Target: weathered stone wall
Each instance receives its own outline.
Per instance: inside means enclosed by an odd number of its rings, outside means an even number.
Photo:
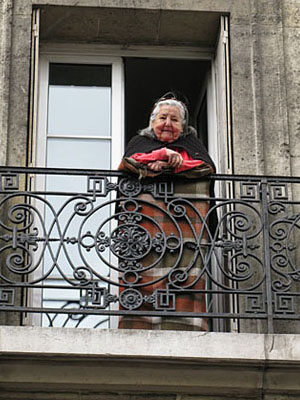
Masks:
[[[211,11],[230,12],[232,101],[233,121],[233,140],[235,172],[240,173],[255,172],[260,174],[297,175],[299,164],[299,83],[299,61],[300,53],[298,41],[300,32],[299,2],[295,0],[243,0],[235,1],[227,0],[209,1],[205,0],[193,1],[159,1],[149,0],[144,2],[128,1],[87,1],[55,0],[49,1],[39,0],[2,0],[1,9],[1,77],[0,81],[2,106],[0,114],[1,162],[13,165],[24,165],[26,157],[26,150],[28,119],[28,101],[31,16],[32,4],[46,4],[75,6],[136,8]]]
[[[300,76],[299,72],[300,64],[300,5],[299,0],[202,0],[79,0],[2,0],[0,6],[0,53],[0,161],[2,165],[25,165],[28,130],[28,113],[31,23],[32,6],[59,5],[71,7],[111,7],[135,9],[146,9],[152,11],[169,10],[195,11],[229,13],[231,46],[230,59],[231,74],[234,172],[244,174],[251,173],[275,175],[299,175],[300,157],[300,102],[299,96]]]
[[[297,0],[283,0],[282,3],[283,25],[283,53],[285,65],[285,79],[288,114],[288,129],[289,135],[291,172],[293,176],[300,176],[300,89],[300,17],[300,2]]]
[[[0,112],[0,146],[1,150],[0,155],[0,161],[2,165],[6,164],[7,143],[8,127],[8,113],[9,109],[8,105],[10,85],[10,65],[11,43],[12,6],[12,2],[9,0],[3,0],[1,4],[0,15],[0,63],[0,105],[1,103]]]
[[[30,53],[31,23],[31,2],[3,0],[1,14],[1,29],[2,33],[1,42],[1,75],[0,84],[2,101],[2,105],[0,113],[1,129],[0,135],[1,141],[1,149],[0,156],[1,164],[14,165],[25,165],[26,155],[27,130],[28,122],[28,96]]]
[[[234,165],[236,173],[251,173],[277,175],[299,175],[300,157],[300,0],[76,0],[0,0],[0,165],[25,165],[28,128],[28,114],[31,20],[32,5],[53,5],[101,7],[146,8],[150,10],[160,10],[213,11],[230,13],[232,109]],[[197,359],[189,364],[184,356],[172,370],[167,368],[178,355],[178,351],[191,348],[184,333],[176,333],[176,340],[168,355],[165,348],[159,356],[169,356],[164,367],[159,370],[165,377],[165,381],[160,380],[161,390],[154,393],[141,387],[139,383],[147,381],[150,386],[157,383],[148,371],[155,372],[160,361],[154,362],[150,351],[145,353],[144,365],[137,361],[133,370],[127,369],[124,359],[133,361],[154,343],[153,332],[147,333],[149,337],[140,352],[125,352],[118,355],[123,369],[115,363],[113,367],[107,363],[107,351],[104,345],[98,358],[87,354],[106,342],[97,333],[86,330],[80,340],[76,336],[66,338],[64,333],[55,334],[44,341],[38,354],[28,348],[38,342],[42,335],[40,331],[18,334],[24,341],[18,349],[14,348],[3,357],[3,351],[7,349],[3,334],[0,334],[1,355],[0,370],[0,399],[11,400],[55,400],[200,400],[251,399],[279,400],[300,399],[299,374],[299,346],[297,337],[288,335],[274,346],[273,336],[267,337],[267,347],[260,347],[261,357],[255,360],[249,356],[243,364],[238,364],[242,354],[237,352],[238,337],[230,336],[231,341],[218,340],[206,341],[198,340],[211,334],[192,333],[195,337],[199,335],[196,349],[213,350],[215,359],[209,367],[201,367],[209,355],[200,352]],[[110,386],[105,393],[98,388],[109,365],[111,378],[117,377],[126,386],[126,379],[135,384],[135,388],[120,390],[120,385]],[[82,346],[90,350],[80,354],[81,359],[79,363],[68,357],[64,343],[74,344],[73,352]],[[255,352],[255,347],[248,337],[239,343],[239,351]],[[45,356],[43,350],[61,343],[63,349],[59,355],[54,352]],[[200,382],[204,385],[208,382],[215,388],[215,394],[201,393]],[[90,379],[90,387],[83,389],[72,388],[78,383],[86,384],[85,379]],[[228,368],[230,349],[234,355],[236,363]],[[1,323],[17,323],[18,318],[9,319],[4,318]],[[272,358],[275,353],[280,355],[280,351],[286,352],[286,358]],[[8,332],[5,341],[9,336],[15,344],[15,333]],[[134,331],[131,338],[135,350],[137,339]],[[152,358],[152,370],[146,368]],[[132,371],[136,376],[135,381],[130,375]],[[169,334],[165,343],[171,343]],[[263,334],[256,341],[264,340]],[[145,366],[143,378],[138,373],[143,371]],[[91,348],[91,336],[93,336],[93,348]],[[242,376],[243,380],[239,381],[236,376]],[[168,384],[168,394],[165,388]]]
[[[276,175],[299,175],[299,139],[299,114],[298,110],[299,104],[299,82],[299,73],[299,46],[296,41],[299,36],[299,1],[261,0],[250,0],[248,4],[248,21],[236,21],[232,17],[231,34],[231,43],[233,123],[235,173],[244,173],[254,171],[259,174]]]
[[[42,4],[74,6],[137,8],[207,11],[230,12],[231,48],[231,62],[234,156],[235,171],[239,173],[256,172],[261,174],[297,175],[299,164],[299,89],[299,62],[300,52],[298,43],[300,26],[299,9],[299,2],[295,0],[243,0],[235,1],[227,0],[209,1],[205,0],[193,1],[131,1],[88,1],[54,0],[50,1],[26,0],[1,0],[1,77],[0,81],[2,106],[0,114],[1,162],[12,165],[24,165],[26,157],[29,70],[31,15],[32,5]]]
[[[31,3],[27,2],[8,0],[2,0],[0,4],[0,165],[17,165],[24,166],[26,158],[26,151],[28,116],[28,95],[30,55],[31,19]],[[0,324],[7,325],[18,325],[20,322],[20,315],[16,313],[1,313],[0,320]],[[20,291],[16,290],[16,302],[20,303]],[[20,182],[20,188],[24,187],[24,182]],[[6,208],[3,214],[7,215]]]

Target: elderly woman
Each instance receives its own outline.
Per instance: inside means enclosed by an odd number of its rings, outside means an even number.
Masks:
[[[192,179],[188,181],[175,181],[173,191],[166,200],[145,191],[134,200],[140,205],[136,210],[134,203],[126,202],[122,204],[131,204],[131,208],[123,205],[120,213],[128,215],[132,213],[132,218],[138,213],[140,218],[135,221],[136,242],[140,252],[136,257],[136,262],[120,262],[120,290],[121,306],[130,310],[147,311],[171,311],[162,317],[139,317],[129,316],[121,318],[119,328],[159,329],[208,330],[207,320],[198,316],[206,310],[206,297],[205,260],[208,222],[206,217],[210,207],[210,183],[204,179]],[[129,142],[119,169],[139,174],[139,178],[154,177],[162,174],[198,178],[215,171],[214,165],[206,150],[196,136],[193,128],[188,125],[188,111],[183,103],[173,97],[160,99],[154,106],[150,118],[149,127],[142,130]],[[138,241],[140,232],[145,244],[147,235],[151,237],[150,251],[143,250]],[[189,317],[171,317],[172,311],[186,312]],[[126,233],[126,217],[120,219],[120,227],[124,226],[124,237]],[[197,312],[198,318],[188,318]],[[127,223],[133,233],[132,222]]]
[[[200,140],[196,137],[194,129],[188,125],[188,112],[185,105],[181,102],[174,98],[168,99],[162,98],[155,104],[150,117],[149,127],[142,130],[129,143],[126,149],[125,154],[119,169],[124,170],[128,169],[134,172],[139,172],[140,176],[154,176],[164,173],[172,172],[190,177],[197,177],[209,174],[215,170],[214,164]],[[193,172],[188,174],[183,172],[193,169]]]

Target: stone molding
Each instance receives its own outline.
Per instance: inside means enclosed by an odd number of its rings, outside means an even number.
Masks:
[[[300,335],[278,335],[189,332],[168,331],[116,330],[102,330],[1,326],[0,331],[0,389],[5,391],[16,390],[46,391],[60,390],[113,392],[183,393],[231,396],[236,393],[246,396],[257,396],[263,393],[294,394],[300,393]]]

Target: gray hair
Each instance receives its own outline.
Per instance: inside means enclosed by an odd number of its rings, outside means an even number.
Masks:
[[[162,100],[160,101],[155,105],[153,110],[150,116],[149,125],[149,129],[151,129],[151,124],[152,122],[156,117],[161,107],[165,105],[177,107],[180,113],[180,115],[182,122],[182,126],[184,127],[186,123],[186,110],[181,102],[178,101],[174,99],[165,99],[167,100]]]
[[[143,129],[138,132],[139,135],[148,137],[152,139],[157,138],[151,126],[152,121],[155,119],[158,113],[161,106],[165,105],[174,106],[178,108],[182,119],[182,125],[183,131],[180,135],[185,136],[192,133],[197,137],[197,132],[192,126],[188,126],[188,111],[185,105],[181,102],[175,99],[166,99],[157,102],[154,107],[152,112],[150,116],[149,126]]]

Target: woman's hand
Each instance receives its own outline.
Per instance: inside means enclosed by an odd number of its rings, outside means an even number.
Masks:
[[[166,161],[162,161],[156,160],[158,161],[149,162],[147,165],[148,168],[154,171],[162,171],[164,169],[169,167],[168,163]]]
[[[179,168],[182,164],[183,163],[183,159],[181,155],[177,152],[173,150],[166,148],[166,154],[168,158],[168,159],[167,163],[169,167],[175,168]]]
[[[150,170],[158,172],[162,171],[163,169],[170,168],[178,168],[182,165],[183,161],[183,159],[181,155],[177,152],[168,148],[164,148],[165,152],[164,155],[164,159],[167,158],[167,160],[161,160],[151,161],[147,163],[147,166]]]

